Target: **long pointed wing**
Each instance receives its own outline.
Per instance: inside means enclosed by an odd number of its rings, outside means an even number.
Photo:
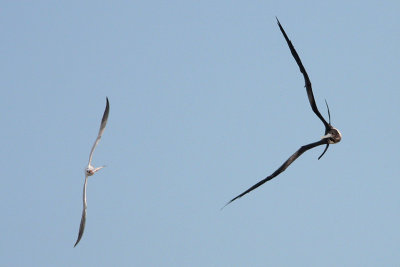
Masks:
[[[84,232],[86,219],[86,211],[87,207],[86,194],[86,189],[88,177],[89,176],[85,175],[85,180],[83,190],[83,209],[82,214],[79,231],[77,240],[74,246],[74,247],[78,244],[82,237]]]
[[[317,116],[318,116],[325,126],[326,129],[329,128],[329,125],[320,113],[317,107],[315,99],[312,91],[312,87],[311,82],[305,69],[300,59],[300,58],[291,42],[285,32],[278,19],[276,17],[278,25],[286,41],[295,60],[299,67],[299,68],[303,75],[305,80],[305,85],[309,101],[312,109]]]
[[[89,162],[88,165],[92,164],[91,163],[94,151],[100,140],[106,126],[108,118],[109,112],[109,102],[107,97],[106,99],[106,106],[102,119],[98,135],[94,144],[91,150],[89,158]]]
[[[321,140],[307,145],[305,145],[301,147],[278,168],[274,173],[262,180],[257,183],[245,191],[229,201],[224,207],[226,206],[237,199],[240,198],[270,180],[277,176],[281,173],[292,163],[301,155],[308,150],[320,145],[326,144],[328,142],[324,139]]]

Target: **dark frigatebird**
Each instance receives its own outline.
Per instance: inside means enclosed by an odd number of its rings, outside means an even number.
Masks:
[[[335,128],[330,124],[330,113],[328,105],[325,99],[328,112],[329,123],[326,121],[319,111],[316,104],[312,90],[312,85],[307,73],[294,47],[285,32],[278,19],[276,18],[279,27],[301,72],[303,74],[305,82],[305,86],[310,104],[313,111],[317,116],[323,123],[325,127],[325,135],[319,141],[302,146],[291,156],[273,173],[271,175],[260,181],[245,191],[229,201],[224,207],[239,198],[245,195],[270,180],[277,176],[281,173],[292,163],[300,156],[305,152],[315,147],[322,145],[326,145],[324,150],[318,158],[319,159],[324,155],[328,148],[330,144],[334,144],[340,142],[341,138],[341,133]]]
[[[91,165],[93,155],[94,151],[98,144],[101,138],[107,123],[109,112],[109,102],[107,97],[106,99],[106,105],[101,122],[100,128],[98,134],[98,135],[92,147],[89,157],[89,161],[87,166],[85,169],[85,177],[83,191],[83,209],[78,236],[75,244],[74,247],[78,244],[82,237],[84,232],[86,219],[86,211],[87,207],[86,194],[86,188],[89,175],[90,176],[94,175],[96,172],[105,167],[106,166],[101,166],[96,168]]]

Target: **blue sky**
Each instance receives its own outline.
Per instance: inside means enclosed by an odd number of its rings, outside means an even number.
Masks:
[[[0,28],[1,145],[0,159],[2,183],[0,190],[1,221],[0,255],[3,266],[399,266],[399,252],[400,198],[398,125],[400,112],[399,1],[129,1],[2,1]],[[342,142],[332,145],[322,160],[316,160],[324,148],[320,147],[305,153],[281,175],[221,211],[221,207],[230,199],[271,173],[302,145],[316,141],[324,134],[323,125],[312,112],[307,99],[303,78],[276,23],[275,16],[279,18],[300,56],[313,84],[315,98],[322,114],[327,117],[324,99],[330,104],[332,122],[343,134]],[[88,181],[88,214],[85,233],[78,246],[73,248],[78,232],[82,203],[83,172],[104,111],[106,95],[110,101],[109,121],[93,159],[94,166],[108,165]]]

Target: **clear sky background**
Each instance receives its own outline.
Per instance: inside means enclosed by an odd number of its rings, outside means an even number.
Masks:
[[[0,21],[1,154],[0,223],[0,260],[2,266],[400,266],[400,181],[399,177],[400,53],[400,1],[44,1],[2,1]],[[300,55],[312,81],[316,100],[322,114],[327,117],[324,98],[330,105],[332,122],[343,134],[342,142],[332,145],[321,161],[317,159],[324,147],[306,152],[282,174],[251,193],[220,210],[227,201],[271,173],[302,145],[317,141],[324,133],[323,125],[311,110],[305,91],[303,78],[276,23],[275,15],[279,19]],[[84,172],[91,147],[96,138],[107,95],[110,101],[109,121],[93,159],[94,166],[108,165],[88,181],[88,214],[85,233],[79,245],[74,249],[81,215]]]

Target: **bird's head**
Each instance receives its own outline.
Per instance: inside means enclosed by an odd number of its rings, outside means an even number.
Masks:
[[[91,176],[95,173],[94,168],[94,167],[90,165],[86,168],[85,169],[85,173],[87,176]]]
[[[326,132],[324,136],[322,136],[322,139],[327,139],[329,144],[333,144],[337,143],[341,141],[342,136],[339,130],[331,126]]]
[[[325,135],[321,138],[328,140],[328,144],[334,144],[340,142],[342,136],[339,130],[335,128],[331,125],[331,120],[329,107],[327,102],[325,98],[325,101],[327,109],[329,121],[329,122],[326,126],[326,122],[325,121],[326,128]],[[325,150],[321,156],[320,157],[324,154],[326,150]]]

